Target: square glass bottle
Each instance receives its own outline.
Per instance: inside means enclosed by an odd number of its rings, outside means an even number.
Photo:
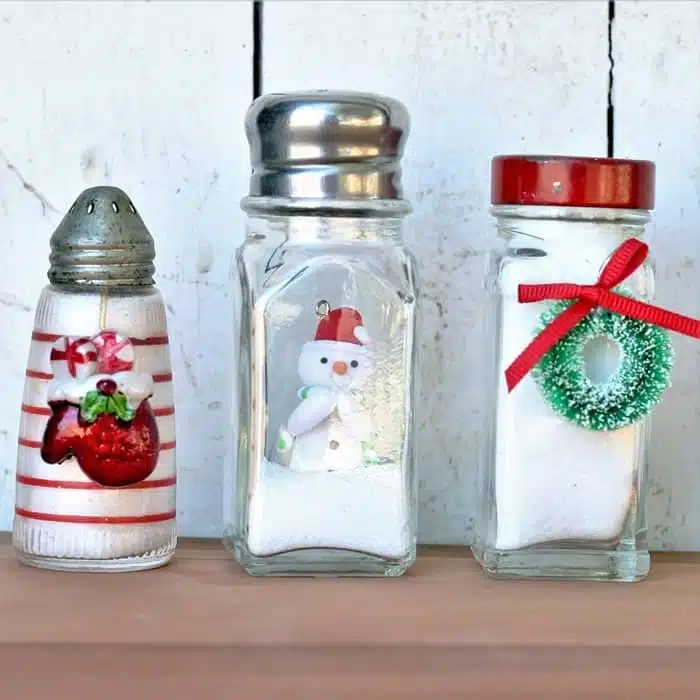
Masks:
[[[237,465],[231,465],[225,496],[226,543],[250,575],[398,576],[414,561],[416,544],[416,491],[412,426],[415,385],[417,288],[416,265],[402,242],[402,219],[410,210],[401,193],[400,160],[408,128],[408,114],[400,102],[376,95],[322,91],[263,96],[250,107],[246,122],[253,163],[250,196],[243,201],[248,215],[247,239],[236,255],[240,286],[239,437]]]

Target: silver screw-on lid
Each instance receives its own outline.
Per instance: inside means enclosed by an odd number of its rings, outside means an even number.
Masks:
[[[399,200],[403,197],[401,183],[401,159],[409,129],[409,115],[403,104],[393,98],[367,93],[318,90],[312,91],[265,95],[255,100],[248,110],[245,125],[251,153],[252,173],[250,183],[250,196],[324,200]]]
[[[57,227],[50,240],[51,249],[48,276],[52,284],[70,287],[126,288],[131,287],[145,287],[153,285],[155,250],[152,237],[127,194],[117,187],[100,186],[87,189],[81,193]]]

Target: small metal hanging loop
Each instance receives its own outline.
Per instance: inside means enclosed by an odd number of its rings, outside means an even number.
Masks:
[[[320,300],[315,307],[315,311],[318,317],[325,317],[329,313],[331,308],[329,302],[325,300]]]

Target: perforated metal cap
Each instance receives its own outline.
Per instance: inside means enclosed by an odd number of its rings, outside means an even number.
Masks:
[[[256,99],[247,112],[246,133],[250,147],[252,169],[250,197],[283,197],[299,199],[343,199],[347,200],[402,199],[401,174],[401,159],[409,129],[409,115],[403,104],[394,99],[376,94],[319,90],[281,94],[269,94]]]
[[[124,288],[133,287],[147,287],[153,285],[155,250],[152,237],[127,194],[117,187],[101,186],[87,189],[81,193],[57,227],[50,240],[51,249],[48,276],[51,284],[72,287]]]

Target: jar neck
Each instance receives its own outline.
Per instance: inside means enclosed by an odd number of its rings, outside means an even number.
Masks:
[[[248,239],[258,240],[272,238],[300,244],[327,243],[367,242],[393,244],[403,242],[403,217],[339,216],[320,214],[268,214],[256,213],[248,217],[247,233]]]
[[[649,211],[602,208],[523,206],[511,206],[499,205],[491,209],[497,221],[497,229],[500,236],[506,239],[509,248],[533,247],[541,250],[552,251],[562,248],[583,250],[596,249],[614,250],[626,239],[643,237],[650,215]]]

